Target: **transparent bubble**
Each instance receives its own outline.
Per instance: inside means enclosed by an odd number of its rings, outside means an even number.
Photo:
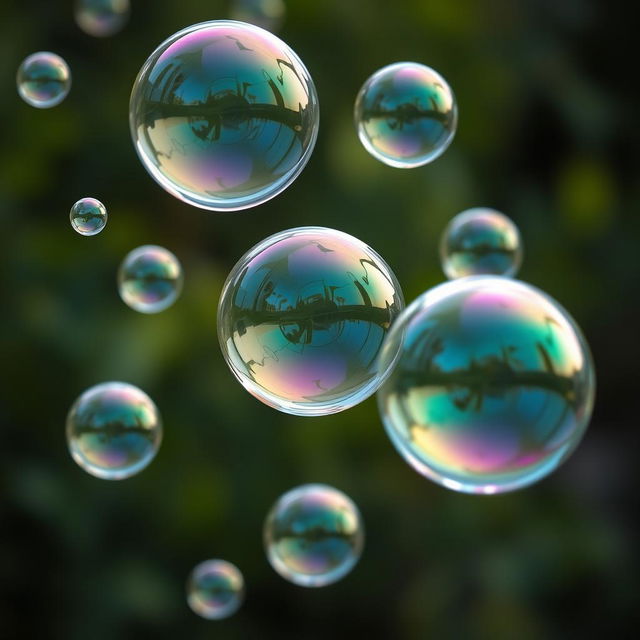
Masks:
[[[69,450],[75,462],[88,473],[101,479],[118,480],[133,476],[146,468],[156,455],[162,439],[162,423],[157,407],[147,394],[135,386],[120,382],[107,382],[89,388],[73,404],[67,418],[66,433]]]
[[[434,70],[421,64],[410,62],[401,62],[384,67],[372,75],[365,83],[358,94],[355,105],[355,121],[359,137],[366,150],[375,158],[388,165],[399,168],[414,168],[432,162],[444,152],[452,141],[457,127],[457,106],[451,89],[445,80]]]
[[[193,570],[187,583],[187,601],[193,612],[202,617],[210,620],[227,618],[236,612],[242,604],[244,597],[244,582],[242,574],[235,565],[223,560],[208,560],[197,565]]]
[[[166,309],[174,303],[181,293],[183,282],[183,276],[181,264],[173,253],[162,247],[153,245],[144,245],[129,252],[120,266],[118,273],[118,286],[120,297],[128,306],[136,311],[149,314],[157,313]]]
[[[80,234],[86,236],[92,236],[98,234],[106,227],[108,215],[106,208],[101,202],[93,198],[87,197],[79,200],[73,205],[70,211],[70,220],[72,228]]]
[[[377,358],[389,326],[404,305],[401,289],[392,271],[378,254],[358,239],[338,231],[320,227],[301,227],[280,232],[259,243],[240,259],[229,275],[222,292],[218,312],[218,334],[222,351],[231,370],[246,389],[265,404],[287,413],[312,416],[338,412],[357,404],[374,393],[386,373],[377,366]]]
[[[18,70],[16,79],[18,91],[22,99],[30,105],[39,108],[51,108],[62,102],[69,93],[71,86],[71,72],[66,62],[61,57],[54,53],[44,51],[35,53],[27,57],[21,64]]]
[[[453,490],[471,493],[500,493],[530,485],[554,471],[575,449],[589,422],[595,393],[595,373],[588,346],[572,318],[556,301],[530,285],[503,277],[473,276],[441,284],[418,297],[401,315],[392,328],[382,352],[382,364],[395,358],[400,346],[396,367],[378,392],[379,407],[388,434],[401,455],[420,473]]]
[[[286,6],[283,0],[232,0],[231,5],[230,17],[234,20],[246,22],[253,24],[272,32],[276,32],[282,25],[286,11]]]
[[[516,274],[522,262],[523,251],[519,232],[515,224],[506,216],[492,209],[484,208],[473,208],[459,214],[452,219],[442,235],[440,246],[441,263],[444,272],[449,279],[453,279],[473,275],[498,275],[510,277]]]
[[[107,37],[115,34],[122,30],[128,20],[130,12],[130,0],[76,0],[75,11],[75,17],[78,25],[86,34],[96,37]]]
[[[243,209],[261,204],[283,191],[298,175],[307,163],[316,141],[319,118],[317,94],[312,80],[298,56],[276,36],[256,26],[234,21],[211,21],[192,26],[173,35],[156,49],[140,71],[133,88],[130,105],[130,128],[138,155],[153,178],[172,195],[194,206],[218,211]]]
[[[356,506],[347,495],[329,486],[320,484],[307,484],[294,489],[281,496],[268,514],[264,528],[264,544],[270,564],[282,577],[297,585],[308,587],[322,587],[340,580],[351,571],[359,559],[364,545],[364,529],[361,516]]]

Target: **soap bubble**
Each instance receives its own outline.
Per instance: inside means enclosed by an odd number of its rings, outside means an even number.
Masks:
[[[107,382],[89,388],[73,404],[67,418],[66,433],[69,450],[75,462],[88,473],[101,479],[114,480],[125,479],[138,473],[148,466],[158,452],[162,437],[162,423],[157,407],[148,395],[135,386],[119,382]]]
[[[457,106],[451,89],[445,80],[434,70],[421,64],[410,62],[401,62],[384,67],[372,75],[365,83],[358,94],[355,105],[355,121],[359,137],[366,150],[375,158],[388,165],[399,168],[414,168],[431,162],[437,158],[447,149],[455,134],[457,123]]]
[[[61,57],[54,53],[44,51],[31,54],[21,64],[17,73],[17,88],[22,99],[30,105],[39,108],[48,108],[56,106],[64,100],[71,88],[71,72],[66,62]]]
[[[223,560],[208,560],[197,565],[193,570],[187,583],[187,601],[194,613],[206,619],[210,620],[227,618],[236,612],[242,604],[244,597],[244,582],[242,574],[235,565]]]
[[[75,11],[76,22],[83,31],[89,35],[97,37],[107,37],[113,35],[122,30],[129,17],[130,9],[130,0],[76,0]]]
[[[232,0],[230,15],[231,19],[250,23],[272,32],[277,31],[283,23],[286,10],[285,4],[283,0]]]
[[[152,314],[165,310],[173,304],[181,293],[183,282],[182,268],[175,255],[163,247],[152,245],[144,245],[129,252],[123,261],[118,272],[118,288],[121,299],[131,308],[138,312]]]
[[[316,141],[319,117],[317,94],[312,80],[300,59],[286,44],[272,34],[255,26],[233,21],[211,21],[192,26],[173,35],[155,50],[142,68],[134,84],[130,105],[130,127],[136,149],[143,164],[155,180],[172,195],[194,206],[219,211],[244,209],[258,205],[277,195],[292,183],[307,163]]]
[[[314,416],[338,412],[357,404],[375,392],[386,372],[379,369],[377,359],[384,338],[392,322],[404,305],[401,289],[392,271],[378,254],[358,239],[338,231],[320,227],[301,227],[280,232],[259,243],[240,259],[229,275],[222,292],[218,310],[218,334],[222,351],[231,370],[246,389],[264,403],[286,413]]]
[[[506,492],[535,483],[556,469],[573,451],[583,435],[591,416],[595,390],[595,373],[588,345],[572,318],[557,302],[536,288],[518,281],[495,276],[473,276],[444,283],[419,296],[397,319],[382,349],[381,364],[397,358],[394,370],[378,392],[379,408],[388,434],[396,448],[413,467],[427,477],[455,491],[486,494]]]
[[[515,224],[506,216],[492,209],[484,208],[473,208],[459,214],[452,219],[442,235],[440,249],[442,268],[447,277],[451,279],[473,275],[498,275],[510,277],[516,274],[521,264],[523,251],[519,232]]]
[[[268,515],[264,527],[264,544],[270,564],[282,577],[297,585],[308,587],[322,587],[340,580],[351,571],[359,559],[364,545],[364,529],[361,516],[356,506],[347,495],[329,486],[320,484],[307,484],[294,489],[281,496]]]
[[[93,198],[87,197],[79,200],[73,205],[70,211],[70,220],[72,228],[80,234],[86,236],[92,236],[101,232],[106,226],[108,214],[106,208],[101,202]]]

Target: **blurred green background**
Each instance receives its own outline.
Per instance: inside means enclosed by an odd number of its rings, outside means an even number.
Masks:
[[[119,35],[102,40],[83,34],[74,23],[71,0],[3,0],[0,9],[0,144],[1,366],[0,637],[88,639],[159,638],[518,638],[630,637],[631,615],[639,606],[637,450],[640,205],[638,104],[629,67],[636,30],[628,4],[575,0],[289,0],[281,35],[307,63],[320,95],[321,127],[316,151],[298,180],[278,198],[247,212],[217,214],[191,208],[166,194],[145,172],[131,145],[127,117],[129,92],[140,66],[160,41],[191,23],[229,16],[227,0],[134,0],[130,23]],[[408,301],[443,279],[436,250],[440,232],[453,215],[471,206],[495,206],[519,224],[526,251],[521,277],[550,293],[573,313],[591,344],[600,378],[593,426],[574,455],[555,475],[522,492],[492,497],[462,496],[429,483],[406,465],[385,436],[373,398],[345,413],[323,418],[299,418],[275,412],[249,396],[233,378],[220,355],[214,323],[223,278],[243,252],[270,233],[298,225],[324,225],[352,233],[378,250],[397,273]],[[451,148],[432,165],[408,171],[389,168],[370,157],[357,140],[352,120],[353,100],[363,81],[377,68],[402,59],[425,63],[441,72],[456,92],[460,115],[458,134]],[[286,583],[267,565],[261,541],[263,517],[280,493],[305,482],[326,482],[348,493],[362,509],[367,531],[366,551],[353,573],[335,586],[310,591]],[[87,475],[73,463],[66,449],[63,424],[71,403],[88,386],[111,379],[128,381],[145,389],[160,406],[166,433],[158,458],[141,475],[123,482],[104,482]],[[186,278],[183,295],[174,307],[153,317],[134,313],[118,299],[114,274],[125,252],[146,242],[167,246],[183,262]],[[248,588],[245,606],[231,619],[218,623],[200,620],[185,605],[184,582],[193,565],[211,556],[231,560],[243,570]],[[59,108],[38,111],[19,100],[14,73],[24,57],[37,50],[54,50],[67,60],[74,76],[71,94]],[[106,231],[93,238],[80,237],[69,227],[68,209],[81,196],[98,197],[111,214]]]

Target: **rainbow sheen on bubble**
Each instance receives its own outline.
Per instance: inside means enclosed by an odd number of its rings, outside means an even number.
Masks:
[[[232,0],[231,4],[230,15],[231,19],[244,22],[250,23],[272,32],[278,31],[284,20],[286,10],[286,6],[283,0]]]
[[[154,245],[144,245],[129,252],[122,262],[118,272],[118,290],[121,298],[128,306],[136,311],[149,314],[161,312],[171,306],[180,295],[183,284],[183,274],[181,264],[173,253],[162,247]]]
[[[73,205],[70,211],[70,220],[72,228],[78,233],[85,236],[92,236],[101,232],[106,227],[108,215],[106,208],[100,201],[94,198],[87,197],[79,200]]]
[[[424,165],[438,158],[452,142],[457,126],[457,106],[452,90],[442,76],[427,66],[412,62],[401,62],[386,66],[369,77],[357,95],[354,116],[359,137],[364,147],[373,157],[386,164],[398,168],[413,168]]]
[[[522,262],[523,252],[520,234],[515,224],[505,215],[492,209],[484,208],[473,208],[459,214],[450,221],[441,238],[440,247],[441,264],[445,275],[450,279],[476,275],[496,275],[511,277],[516,274]]]
[[[301,227],[280,232],[259,243],[240,259],[229,275],[222,291],[218,311],[218,336],[223,354],[231,370],[246,389],[265,404],[287,413],[311,416],[338,412],[359,403],[375,392],[386,372],[378,367],[377,358],[389,327],[404,305],[401,289],[391,269],[376,252],[358,239],[336,230],[319,227]]]
[[[557,302],[533,286],[503,277],[473,276],[444,283],[419,296],[401,315],[390,332],[381,357],[382,364],[397,357],[395,368],[378,392],[379,408],[389,437],[402,456],[423,475],[451,489],[462,492],[486,494],[506,492],[532,484],[555,470],[574,450],[588,426],[595,396],[595,373],[588,345],[573,319]]]
[[[130,9],[130,0],[76,0],[75,7],[75,18],[78,25],[86,34],[96,37],[106,37],[111,36],[121,31],[129,19]]]
[[[352,570],[360,558],[364,544],[364,528],[361,516],[356,506],[350,498],[340,491],[329,486],[320,484],[307,484],[294,489],[282,495],[268,514],[264,527],[264,545],[270,564],[282,577],[295,584],[307,587],[322,587],[340,580]]]
[[[173,35],[155,50],[142,68],[134,84],[130,104],[130,125],[133,141],[142,163],[156,181],[172,195],[194,206],[216,211],[235,210],[256,206],[274,197],[290,185],[306,165],[316,141],[319,118],[318,99],[312,79],[300,59],[290,47],[274,35],[256,26],[234,21],[211,21],[192,26]]]
[[[51,108],[61,103],[69,93],[71,86],[71,71],[63,58],[52,52],[42,51],[30,55],[23,61],[18,69],[16,80],[18,92],[21,98],[30,105],[39,108]]]
[[[69,450],[74,461],[89,474],[102,479],[119,480],[133,476],[146,468],[156,455],[162,439],[162,423],[157,407],[148,395],[135,386],[120,382],[107,382],[91,387],[78,398],[70,409],[66,423],[66,435]]]
[[[243,576],[236,566],[226,561],[217,559],[203,562],[195,567],[189,577],[187,584],[187,602],[192,611],[203,618],[210,620],[217,620],[226,618],[234,614],[239,608],[243,602],[245,589]]]

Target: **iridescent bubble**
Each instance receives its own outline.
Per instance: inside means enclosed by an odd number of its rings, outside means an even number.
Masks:
[[[242,574],[235,565],[223,560],[208,560],[197,565],[193,570],[187,582],[187,601],[194,613],[206,619],[210,620],[227,618],[236,612],[242,604],[244,597],[244,582]]]
[[[379,408],[389,437],[403,457],[420,473],[452,490],[471,493],[502,493],[535,483],[556,469],[577,446],[590,420],[595,392],[595,373],[588,345],[572,318],[557,302],[536,288],[518,281],[495,276],[472,276],[441,284],[418,297],[401,315],[392,328],[382,352],[381,363],[392,361],[400,350],[394,370],[378,392]]]
[[[314,416],[338,412],[357,404],[375,392],[386,373],[377,366],[378,355],[389,327],[404,305],[401,289],[392,271],[378,254],[360,240],[339,231],[320,227],[301,227],[280,232],[259,243],[244,255],[229,274],[221,295],[218,311],[218,336],[224,357],[235,376],[250,393],[266,404],[286,413]]]
[[[118,288],[121,299],[131,308],[142,313],[157,313],[166,309],[174,303],[181,293],[183,282],[182,268],[175,255],[163,247],[152,245],[144,245],[133,250],[125,257],[118,271]]]
[[[16,79],[18,91],[22,99],[30,105],[39,108],[48,108],[56,106],[64,100],[71,88],[71,73],[67,64],[61,57],[54,53],[44,51],[35,53],[27,57],[21,64],[18,70]]]
[[[75,462],[83,469],[92,475],[102,479],[115,480],[125,479],[138,473],[148,466],[158,452],[162,437],[162,423],[157,407],[147,394],[135,386],[120,382],[107,382],[91,387],[76,400],[67,417],[66,434],[69,450]]]
[[[410,62],[401,62],[384,67],[372,75],[365,83],[358,94],[355,105],[355,121],[359,137],[366,150],[375,158],[388,165],[399,168],[413,168],[432,162],[444,152],[452,141],[457,127],[457,106],[451,89],[445,80],[434,70],[421,64]]]
[[[453,279],[473,275],[498,275],[510,277],[516,274],[522,262],[523,253],[520,235],[516,226],[508,217],[497,211],[486,208],[473,208],[459,214],[452,219],[442,235],[440,246],[441,263],[444,272],[449,279]]]
[[[286,6],[283,0],[232,0],[231,6],[230,17],[234,20],[246,22],[253,24],[272,32],[276,32],[281,26],[283,22],[286,10]]]
[[[130,0],[76,0],[75,13],[76,22],[81,29],[89,35],[97,37],[107,37],[113,35],[122,30],[128,20],[130,11]]]
[[[86,236],[92,236],[98,234],[106,227],[108,215],[106,208],[101,202],[93,198],[87,197],[79,200],[73,205],[70,211],[70,220],[72,228],[80,234]]]
[[[364,529],[361,516],[356,506],[350,498],[340,491],[329,486],[320,484],[307,484],[292,490],[280,497],[267,516],[264,528],[264,544],[270,564],[282,577],[297,585],[308,587],[322,587],[340,580],[351,571],[359,559],[364,545]]]
[[[194,206],[217,211],[239,210],[258,205],[274,197],[290,185],[306,165],[316,141],[319,118],[317,94],[312,80],[299,57],[276,36],[256,26],[234,21],[211,21],[192,26],[173,35],[155,50],[142,68],[134,84],[130,105],[130,124],[133,140],[140,159],[153,178],[172,195]]]

